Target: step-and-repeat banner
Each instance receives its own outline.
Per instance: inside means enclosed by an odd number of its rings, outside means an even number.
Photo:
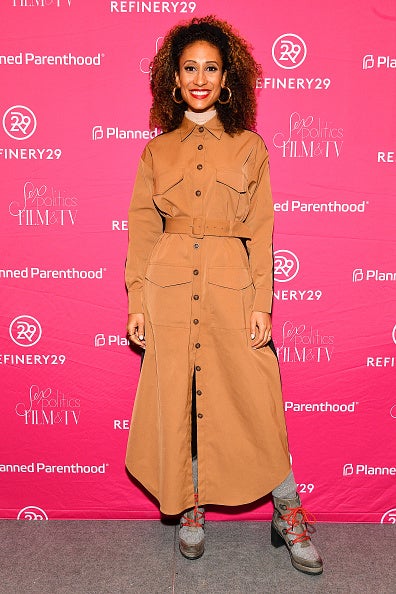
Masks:
[[[251,42],[256,59],[263,64],[263,76],[256,81],[259,100],[258,130],[269,148],[275,211],[274,334],[283,379],[284,403],[294,470],[305,505],[322,521],[358,521],[396,523],[396,392],[396,247],[396,127],[396,4],[389,0],[262,1],[210,0],[184,1],[2,0],[1,5],[0,183],[1,187],[0,330],[1,413],[0,418],[0,515],[5,518],[159,518],[157,504],[125,473],[124,456],[133,401],[139,374],[140,355],[131,349],[125,334],[127,303],[123,277],[127,240],[127,212],[139,156],[147,141],[161,131],[149,131],[149,65],[167,30],[179,21],[212,13],[230,22]],[[211,519],[270,519],[270,500],[235,510],[213,509]]]

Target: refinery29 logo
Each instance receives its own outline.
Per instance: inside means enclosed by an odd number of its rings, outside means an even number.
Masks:
[[[44,510],[38,507],[34,506],[27,506],[19,511],[17,518],[17,520],[48,520],[48,516]]]
[[[396,525],[396,508],[392,508],[383,514],[381,521],[382,524],[387,523]]]
[[[22,347],[30,347],[35,345],[40,340],[42,333],[41,325],[37,319],[28,315],[20,315],[13,319],[9,327],[9,334],[14,343]]]
[[[280,282],[288,282],[295,278],[298,273],[300,267],[298,257],[292,252],[288,250],[278,250],[274,252],[274,280]]]
[[[284,69],[294,69],[300,66],[305,60],[307,53],[307,48],[303,39],[294,33],[289,33],[287,34],[283,34],[274,41],[272,48],[272,55],[273,59],[277,65]]]
[[[15,105],[6,110],[3,117],[3,128],[7,135],[16,140],[25,140],[32,136],[36,130],[37,124],[36,116],[30,108],[22,105]]]

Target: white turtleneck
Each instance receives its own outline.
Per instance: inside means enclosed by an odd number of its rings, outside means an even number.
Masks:
[[[209,121],[211,119],[216,115],[216,109],[212,109],[212,110],[201,112],[185,111],[185,116],[190,120],[194,122],[195,124],[202,125]]]

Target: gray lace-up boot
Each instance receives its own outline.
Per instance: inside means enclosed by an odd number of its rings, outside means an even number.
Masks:
[[[204,530],[205,516],[203,507],[198,507],[198,495],[196,492],[195,497],[196,503],[194,507],[183,514],[180,520],[179,539],[179,545],[180,551],[184,557],[191,560],[196,559],[202,556],[204,552],[205,535]]]
[[[309,534],[308,524],[310,520],[306,511],[301,506],[300,496],[296,495],[295,499],[285,499],[274,497],[274,510],[271,527],[271,542],[273,546],[277,548],[285,544],[290,555],[292,565],[298,570],[307,574],[314,575],[322,574],[323,569],[323,562],[317,550],[311,541]]]
[[[205,508],[198,506],[198,465],[197,456],[192,457],[192,471],[195,494],[194,496],[195,502],[194,508],[186,511],[182,516],[180,520],[179,539],[179,549],[183,556],[191,560],[196,559],[202,556],[204,552],[205,534],[204,536]]]

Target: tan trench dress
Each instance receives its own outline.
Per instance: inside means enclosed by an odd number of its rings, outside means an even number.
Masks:
[[[247,130],[232,137],[225,132],[217,115],[202,127],[185,118],[178,130],[156,137],[147,144],[140,162],[129,212],[129,244],[126,273],[130,313],[145,313],[146,348],[133,413],[126,458],[127,469],[159,500],[162,513],[175,515],[194,505],[191,453],[191,390],[194,370],[196,375],[198,470],[199,504],[237,505],[251,502],[268,493],[286,478],[290,467],[278,365],[275,355],[269,346],[252,350],[249,325],[252,310],[270,312],[272,300],[272,240],[273,210],[269,179],[268,153],[260,136]]]

